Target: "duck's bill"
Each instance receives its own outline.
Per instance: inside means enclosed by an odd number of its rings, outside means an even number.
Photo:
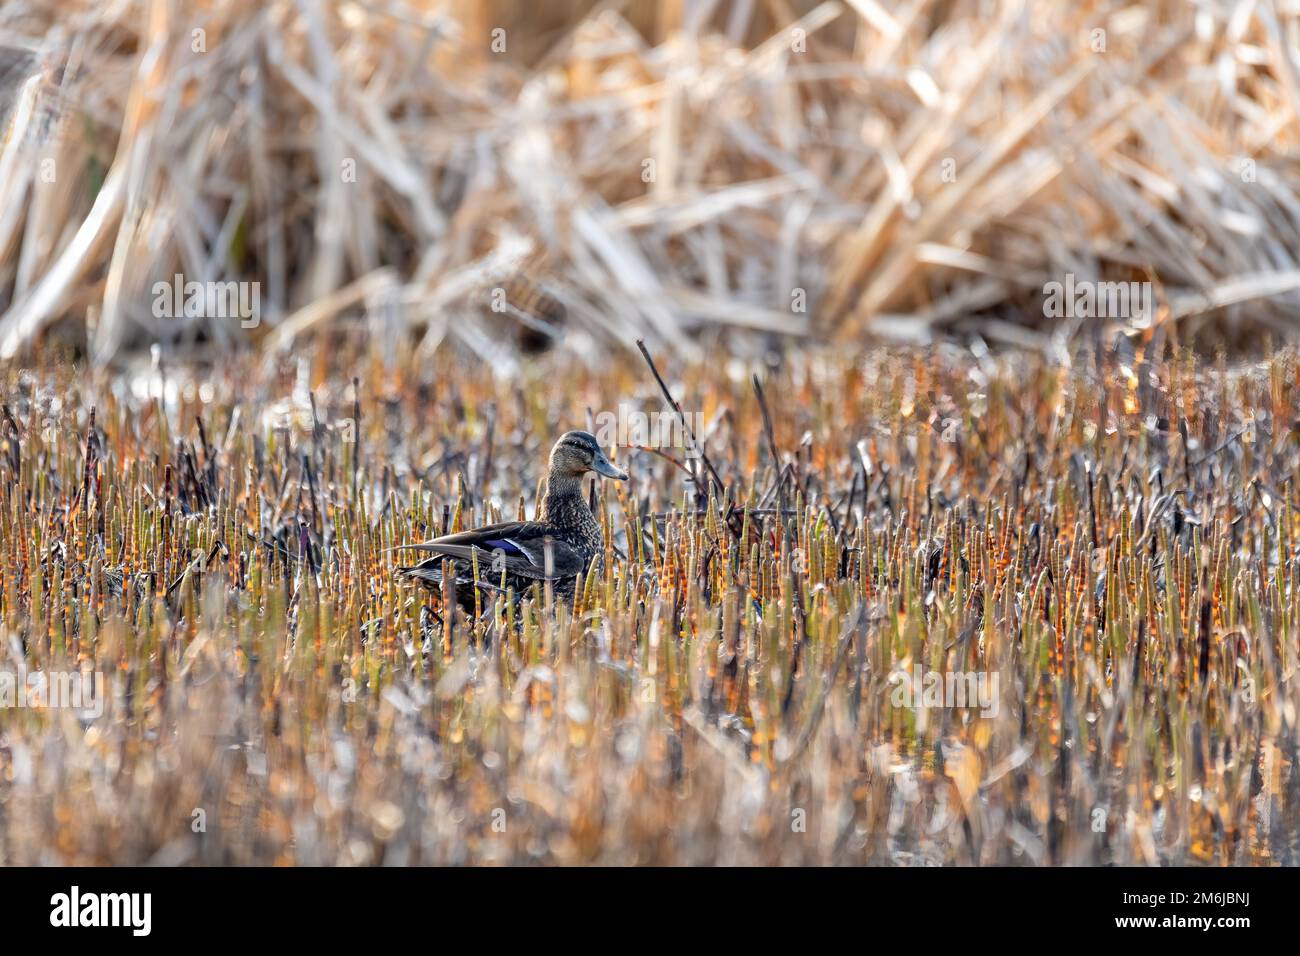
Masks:
[[[594,457],[593,462],[593,467],[596,472],[605,477],[625,481],[629,479],[628,474],[615,466],[601,453],[597,453]]]

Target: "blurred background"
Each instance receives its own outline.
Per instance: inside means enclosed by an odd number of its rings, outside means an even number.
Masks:
[[[157,345],[184,359],[343,341],[428,355],[446,344],[507,365],[536,350],[558,348],[595,363],[645,336],[654,347],[698,358],[719,337],[737,354],[787,343],[924,342],[944,335],[1065,354],[1074,340],[1118,325],[1131,336],[1167,335],[1172,343],[1255,351],[1292,336],[1300,313],[1300,211],[1296,111],[1300,101],[1300,3],[1288,0],[1060,4],[1054,0],[706,0],[524,3],[403,0],[8,0],[0,11],[0,358],[52,347],[102,363]],[[1044,288],[1066,279],[1151,283],[1151,313],[1096,317],[1046,314]],[[245,309],[184,309],[177,292],[187,283],[234,283]]]

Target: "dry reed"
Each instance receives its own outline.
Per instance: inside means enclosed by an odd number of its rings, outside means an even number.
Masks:
[[[0,167],[0,355],[19,356],[46,330],[59,330],[103,361],[130,345],[278,348],[341,323],[383,322],[422,342],[425,355],[450,338],[491,359],[520,316],[492,294],[521,270],[564,308],[560,319],[532,316],[529,335],[558,338],[580,356],[646,335],[657,349],[698,356],[697,330],[710,328],[855,341],[869,334],[918,340],[950,328],[1058,352],[1084,322],[1044,323],[1041,288],[1068,273],[1086,280],[1151,280],[1157,291],[1158,315],[1181,341],[1293,332],[1300,303],[1300,199],[1295,192],[1300,7],[1293,2],[1151,0],[1131,5],[1024,0],[633,3],[530,5],[382,0],[267,2],[12,0],[0,15],[0,42],[23,52],[0,61],[7,121]],[[264,322],[254,334],[227,323],[155,314],[152,289],[178,272],[193,280],[260,282]]]

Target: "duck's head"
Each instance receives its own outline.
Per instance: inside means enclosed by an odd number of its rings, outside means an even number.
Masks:
[[[625,481],[629,478],[628,474],[612,464],[604,454],[594,436],[585,431],[573,430],[562,435],[553,447],[550,457],[551,474],[579,478],[590,471],[608,478]]]

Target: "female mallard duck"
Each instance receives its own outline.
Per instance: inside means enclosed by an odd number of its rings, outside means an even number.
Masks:
[[[433,552],[433,556],[411,566],[398,568],[399,573],[433,586],[441,586],[443,562],[450,560],[455,570],[458,592],[458,602],[468,609],[473,609],[473,560],[477,553],[479,585],[495,590],[500,587],[503,571],[507,588],[522,596],[535,582],[552,581],[557,598],[572,598],[576,576],[584,572],[604,547],[602,529],[582,496],[581,481],[588,472],[625,482],[630,477],[607,459],[593,435],[583,431],[568,431],[552,446],[545,495],[538,520],[498,523],[404,547],[408,549]]]

